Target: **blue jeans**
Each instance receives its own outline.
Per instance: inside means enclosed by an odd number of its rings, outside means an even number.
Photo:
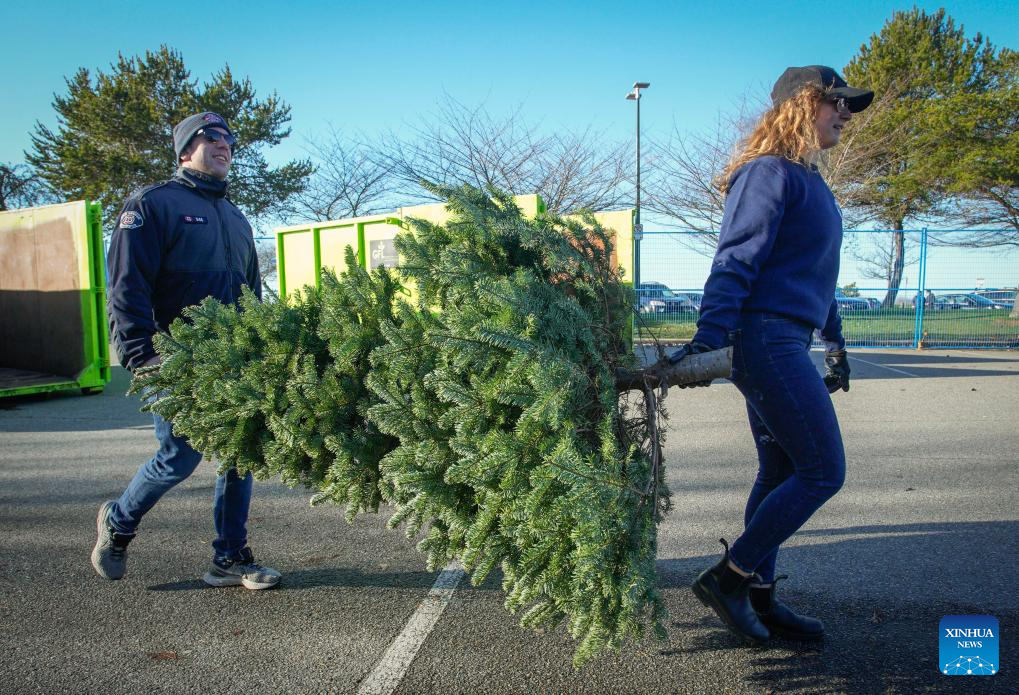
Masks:
[[[116,533],[133,534],[144,516],[165,493],[192,474],[201,460],[202,454],[194,450],[184,438],[173,434],[170,423],[154,413],[155,433],[160,447],[155,456],[141,467],[110,512],[109,522]],[[239,476],[235,469],[231,469],[216,479],[214,503],[214,520],[217,537],[212,544],[216,556],[236,559],[247,543],[246,525],[252,491],[252,476],[250,472],[244,477]]]
[[[745,509],[744,532],[731,546],[730,559],[743,570],[758,573],[766,584],[774,581],[778,548],[840,489],[845,479],[845,456],[840,430],[830,396],[808,354],[814,329],[809,325],[778,314],[742,313],[734,341],[732,380],[745,398],[751,430],[757,447],[759,470]]]

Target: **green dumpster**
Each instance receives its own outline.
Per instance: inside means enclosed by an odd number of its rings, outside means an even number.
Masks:
[[[359,264],[370,270],[382,265],[391,267],[399,263],[393,242],[398,232],[406,227],[405,219],[413,217],[440,224],[450,218],[444,202],[396,209],[391,213],[332,221],[309,223],[275,228],[280,296],[285,296],[307,286],[320,286],[322,268],[331,268],[337,272],[343,271],[344,248],[349,245],[355,250]],[[596,213],[595,219],[606,228],[613,231],[615,239],[614,262],[623,267],[625,279],[632,278],[633,256],[633,209]],[[539,195],[515,196],[515,202],[526,215],[533,216],[545,211],[545,206]]]
[[[80,388],[84,393],[99,393],[110,379],[109,346],[105,304],[105,278],[100,205],[86,200],[62,204],[0,212],[0,397]]]

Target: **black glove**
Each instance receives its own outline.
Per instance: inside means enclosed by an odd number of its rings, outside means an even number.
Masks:
[[[826,368],[823,380],[830,394],[840,389],[848,393],[850,387],[849,382],[850,368],[845,349],[827,352],[825,356],[825,362]]]
[[[691,341],[669,355],[668,360],[671,365],[677,364],[687,356],[693,354],[699,354],[711,351],[713,348],[697,341]]]

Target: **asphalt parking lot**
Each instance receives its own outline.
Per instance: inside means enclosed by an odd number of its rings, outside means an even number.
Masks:
[[[521,629],[503,607],[498,577],[476,587],[461,581],[405,671],[393,684],[397,693],[815,693],[1019,692],[1019,572],[1019,352],[860,350],[852,352],[853,389],[834,395],[846,445],[849,470],[846,485],[787,545],[780,556],[781,593],[788,603],[825,620],[828,639],[818,647],[778,641],[766,648],[741,647],[687,588],[697,573],[719,556],[718,537],[735,538],[754,471],[754,452],[740,396],[730,384],[670,392],[667,464],[675,509],[661,525],[658,572],[670,615],[666,641],[646,640],[574,671],[572,641],[563,629],[541,634]],[[104,394],[0,399],[0,691],[20,694],[40,692],[357,692],[429,594],[436,578],[401,532],[385,530],[386,513],[345,523],[340,509],[308,506],[309,493],[270,482],[256,484],[249,539],[258,557],[285,573],[282,587],[268,592],[207,588],[199,579],[209,559],[214,466],[208,463],[151,511],[130,550],[127,577],[118,583],[98,579],[89,563],[97,506],[120,492],[154,446],[151,420],[125,392],[129,376],[120,368]],[[1000,623],[1000,673],[964,680],[939,673],[938,624],[944,615],[993,614]]]

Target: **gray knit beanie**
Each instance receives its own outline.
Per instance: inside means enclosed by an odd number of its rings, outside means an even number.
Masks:
[[[204,112],[186,117],[174,127],[173,136],[174,148],[178,162],[182,153],[198,130],[207,127],[216,127],[221,128],[234,135],[224,118],[213,112]]]

